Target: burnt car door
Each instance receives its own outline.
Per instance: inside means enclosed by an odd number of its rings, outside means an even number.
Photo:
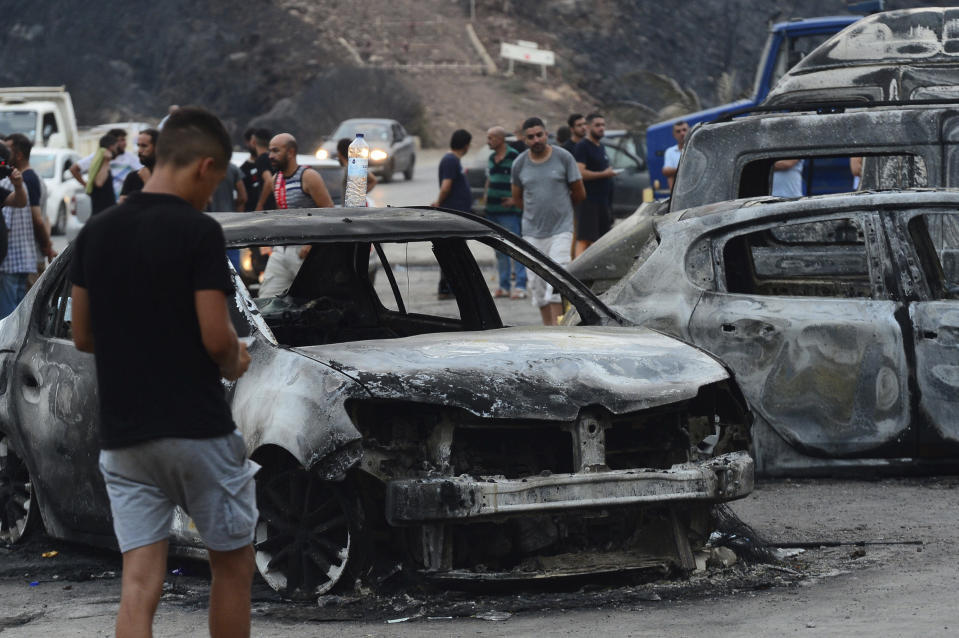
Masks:
[[[911,433],[909,373],[902,331],[896,317],[904,311],[894,292],[886,289],[890,273],[878,214],[870,212],[847,212],[813,218],[760,220],[751,226],[718,233],[709,240],[716,270],[715,289],[705,291],[692,315],[689,328],[694,343],[716,355],[733,369],[753,410],[793,447],[810,456],[833,458],[881,458],[913,455],[915,438]]]
[[[25,440],[30,442],[36,467],[35,475],[45,512],[51,511],[60,523],[71,530],[87,533],[111,533],[108,503],[103,481],[98,468],[99,445],[97,432],[98,400],[94,355],[76,350],[72,340],[71,323],[71,285],[67,273],[71,252],[68,248],[39,282],[41,287],[34,301],[24,342],[11,373],[10,396],[14,417],[25,431]]]
[[[924,210],[895,216],[891,213],[887,223],[892,227],[902,229],[903,243],[901,271],[915,282],[909,313],[913,331],[912,340],[915,350],[916,377],[919,391],[919,411],[917,419],[920,455],[924,457],[955,457],[959,451],[959,214],[954,210]]]

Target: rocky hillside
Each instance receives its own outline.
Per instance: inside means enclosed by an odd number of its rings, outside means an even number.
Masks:
[[[843,0],[698,0],[694,2],[656,2],[649,0],[474,0],[475,19],[469,20],[470,0],[250,0],[242,3],[231,0],[89,0],[82,4],[69,0],[0,0],[0,85],[68,85],[82,125],[121,120],[158,120],[170,104],[202,104],[218,113],[236,135],[251,123],[294,132],[309,149],[340,120],[354,115],[396,117],[428,144],[443,146],[454,128],[466,127],[482,140],[486,128],[497,123],[512,129],[528,115],[542,115],[555,128],[571,110],[608,109],[621,121],[633,124],[679,109],[719,103],[749,91],[769,20],[844,12]],[[513,77],[504,76],[505,62],[498,58],[500,41],[530,40],[556,52],[558,63],[542,81],[536,68],[518,66]],[[471,42],[470,27],[498,67],[493,73]],[[953,2],[888,0],[888,9]],[[626,102],[635,105],[625,110],[614,106]]]

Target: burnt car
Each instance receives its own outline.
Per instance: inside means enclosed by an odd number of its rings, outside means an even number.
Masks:
[[[942,100],[959,98],[959,88],[955,80],[959,73],[959,30],[955,27],[959,20],[959,8],[925,8],[884,12],[865,17],[836,34],[804,58],[784,76],[770,92],[765,101],[765,105],[776,106],[804,102],[809,103]]]
[[[683,338],[716,355],[732,368],[756,419],[752,430],[757,472],[767,475],[823,474],[867,469],[954,468],[959,457],[959,269],[959,193],[942,189],[812,197],[789,201],[743,201],[679,211],[658,226],[648,257],[601,297],[613,308],[631,320]]]
[[[416,159],[415,140],[398,121],[388,119],[366,118],[356,118],[342,121],[333,133],[329,135],[315,154],[318,160],[336,160],[338,139],[346,138],[353,139],[358,134],[363,134],[370,148],[369,163],[369,170],[377,174],[384,183],[389,183],[396,172],[402,172],[406,181],[413,180]]]
[[[735,199],[771,197],[773,166],[777,160],[799,158],[805,161],[804,179],[807,186],[818,177],[818,171],[834,171],[837,158],[847,175],[850,157],[865,157],[860,190],[880,190],[915,187],[959,187],[959,103],[935,105],[862,106],[834,111],[798,106],[795,112],[753,114],[728,121],[697,125],[688,136],[670,200],[643,204],[636,214],[614,227],[568,266],[569,272],[599,293],[613,284],[650,253],[646,242],[653,240],[653,228],[665,215],[692,207],[713,206],[718,210],[739,205],[725,203]],[[851,175],[838,192],[855,191]]]
[[[373,583],[395,571],[442,580],[522,579],[647,569],[652,565],[693,569],[691,549],[706,541],[712,505],[748,495],[752,488],[748,409],[727,368],[705,352],[653,330],[632,327],[561,269],[518,238],[476,216],[433,209],[326,209],[216,214],[230,248],[310,244],[311,250],[285,295],[253,299],[237,275],[231,315],[239,336],[248,342],[253,364],[239,381],[225,384],[234,418],[260,471],[256,479],[260,516],[255,538],[256,562],[265,581],[288,596],[313,596],[364,578]],[[72,345],[68,246],[0,329],[0,540],[16,541],[42,520],[50,536],[114,547],[107,496],[97,466],[97,393],[93,358]],[[555,286],[582,318],[577,327],[505,326],[469,244],[506,252]],[[174,551],[204,556],[188,517],[180,511],[170,538]],[[411,281],[421,260],[434,260],[421,295]],[[435,279],[442,268],[455,299],[437,302]],[[368,273],[371,250],[383,271],[373,282]]]

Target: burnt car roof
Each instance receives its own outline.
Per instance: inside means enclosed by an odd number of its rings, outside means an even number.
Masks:
[[[735,196],[729,185],[738,184],[738,173],[744,164],[761,157],[795,157],[846,156],[876,154],[921,154],[928,166],[930,187],[951,184],[941,172],[941,165],[945,163],[943,142],[950,144],[959,137],[959,101],[953,104],[878,106],[865,105],[839,113],[800,112],[796,113],[767,113],[738,118],[731,121],[697,125],[689,134],[669,206],[671,212],[707,203],[723,201]],[[716,150],[721,150],[726,161],[718,162]]]
[[[920,188],[895,191],[864,191],[853,193],[843,193],[813,196],[796,199],[783,199],[771,197],[746,198],[691,208],[677,213],[678,221],[709,217],[721,213],[725,213],[739,209],[754,209],[756,214],[749,217],[761,217],[774,212],[780,212],[787,217],[806,211],[856,209],[866,208],[879,209],[893,208],[952,207],[959,207],[959,189],[953,188],[920,189]]]
[[[281,210],[241,213],[208,213],[222,225],[227,245],[234,246],[262,243],[309,242],[333,242],[362,237],[369,240],[388,239],[395,241],[436,237],[463,237],[494,236],[498,234],[495,228],[471,214],[425,207],[421,208],[354,208]]]
[[[842,98],[862,101],[934,99],[959,96],[955,81],[956,74],[959,70],[959,8],[926,8],[884,12],[864,18],[846,28],[815,49],[788,72],[770,92],[764,103],[771,105],[800,101],[825,101]]]
[[[796,74],[841,66],[872,64],[905,63],[921,60],[932,62],[955,62],[959,49],[959,8],[924,8],[884,12],[865,17],[846,28],[828,40],[800,61],[791,71]]]

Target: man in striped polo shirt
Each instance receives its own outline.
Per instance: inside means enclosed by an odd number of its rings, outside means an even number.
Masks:
[[[487,135],[488,146],[493,151],[489,157],[487,170],[486,193],[486,214],[489,219],[516,235],[521,235],[521,227],[522,211],[514,205],[511,190],[511,169],[518,152],[506,143],[506,130],[502,127],[496,126],[488,130]],[[525,267],[505,254],[497,252],[497,261],[499,276],[499,287],[494,293],[494,297],[509,297],[513,299],[523,299],[527,297],[527,276]],[[511,269],[515,276],[515,286],[510,294],[511,283],[510,279]]]

